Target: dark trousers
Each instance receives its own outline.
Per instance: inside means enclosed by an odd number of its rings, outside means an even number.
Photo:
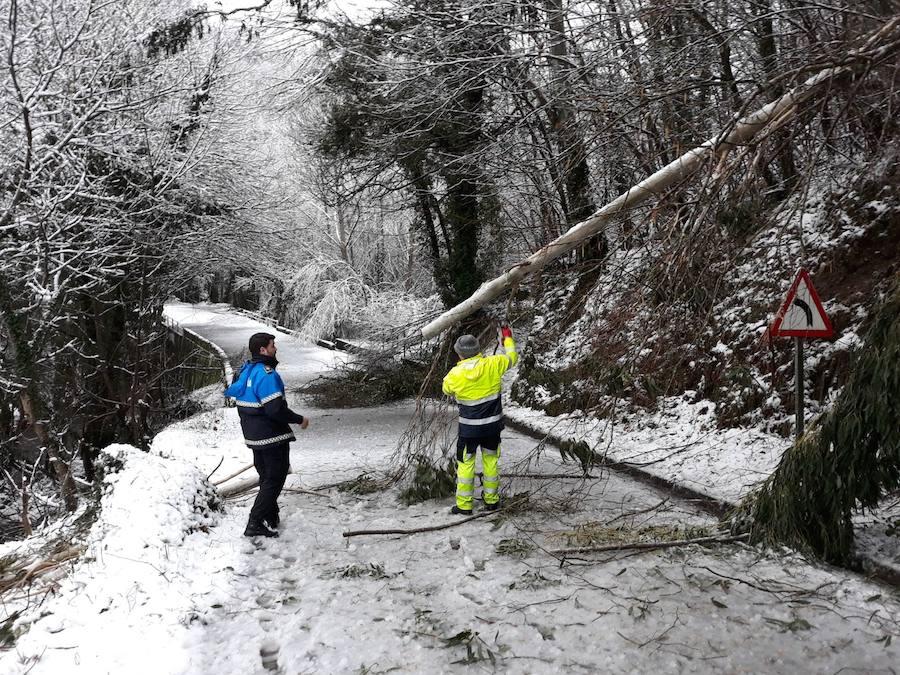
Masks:
[[[250,514],[250,521],[259,522],[278,513],[277,499],[284,485],[289,468],[289,442],[262,449],[253,449],[254,465],[260,478],[259,490]]]

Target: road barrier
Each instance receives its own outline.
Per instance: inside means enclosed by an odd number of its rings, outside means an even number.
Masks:
[[[221,369],[221,381],[225,387],[230,385],[234,377],[234,372],[229,357],[219,346],[190,329],[183,326],[170,317],[166,316],[163,320],[169,333],[189,342],[195,347],[218,363]]]

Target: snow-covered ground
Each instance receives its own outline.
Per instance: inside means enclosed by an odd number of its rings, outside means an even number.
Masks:
[[[504,407],[509,418],[537,431],[559,438],[585,442],[592,448],[612,461],[627,463],[648,473],[689,488],[722,502],[735,503],[774,470],[788,444],[783,438],[754,429],[718,429],[714,414],[715,404],[708,401],[693,403],[676,399],[665,399],[655,414],[645,416],[635,423],[619,422],[614,423],[577,413],[552,417],[540,411],[510,403]]]
[[[578,413],[550,416],[541,411],[510,403],[505,404],[506,417],[540,434],[568,441],[583,442],[610,461],[628,464],[646,473],[713,499],[725,505],[735,505],[774,470],[791,443],[782,437],[752,428],[719,429],[714,415],[715,404],[709,401],[691,402],[685,399],[674,398],[664,399],[655,413],[615,424]],[[891,494],[876,511],[855,514],[856,548],[865,566],[874,563],[900,577],[900,497]]]
[[[735,545],[714,549],[694,547],[569,558],[564,565],[547,550],[599,540],[671,537],[676,525],[682,534],[701,534],[714,526],[713,520],[688,502],[673,499],[628,478],[606,473],[590,480],[505,479],[506,496],[530,492],[529,508],[444,530],[405,536],[341,537],[348,530],[392,527],[413,528],[449,522],[450,500],[402,506],[393,491],[356,495],[329,489],[320,495],[288,491],[282,496],[282,537],[257,542],[241,536],[252,496],[226,502],[224,512],[214,510],[206,476],[215,481],[246,465],[251,457],[241,442],[236,410],[220,407],[214,390],[209,410],[168,428],[156,438],[149,454],[120,445],[109,450],[123,465],[108,476],[100,514],[83,543],[87,550],[52,587],[41,583],[3,597],[5,612],[22,611],[12,627],[27,628],[11,649],[0,653],[0,674],[180,673],[185,674],[441,672],[748,672],[890,672],[900,660],[900,599],[895,591],[846,572],[809,563],[797,557]],[[307,489],[386,466],[413,410],[411,404],[344,410],[313,410],[292,394],[291,406],[312,418],[293,446],[289,489]],[[194,307],[170,306],[169,314],[233,354],[241,353],[251,332],[268,329],[219,306]],[[280,370],[290,390],[331,367],[341,356],[278,334]],[[503,447],[505,467],[535,452],[535,441],[507,431]],[[530,472],[578,473],[546,445],[531,465]],[[34,545],[34,541],[2,546],[0,557]]]

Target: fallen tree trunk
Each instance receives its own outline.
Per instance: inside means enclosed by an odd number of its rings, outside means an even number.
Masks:
[[[237,481],[230,485],[226,486],[217,486],[218,494],[224,499],[243,493],[255,488],[259,485],[259,477],[252,478],[248,478]]]
[[[634,207],[663,192],[696,171],[706,160],[752,139],[758,132],[767,127],[772,131],[786,123],[797,115],[800,105],[821,91],[836,77],[849,73],[859,66],[884,57],[898,46],[896,42],[875,49],[871,49],[900,26],[900,17],[895,17],[870,37],[861,48],[851,51],[842,65],[823,70],[782,96],[751,114],[736,121],[714,137],[683,155],[602,207],[589,218],[577,224],[562,235],[498,277],[482,284],[472,296],[435,319],[422,328],[421,337],[427,340],[440,334],[496,298],[523,278],[538,272],[555,259],[572,250],[603,229],[606,223],[624,211]]]

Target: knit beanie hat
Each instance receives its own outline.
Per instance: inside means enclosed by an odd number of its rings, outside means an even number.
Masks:
[[[465,359],[473,357],[480,353],[481,349],[477,340],[472,334],[466,334],[459,337],[455,343],[454,348],[461,359]]]

